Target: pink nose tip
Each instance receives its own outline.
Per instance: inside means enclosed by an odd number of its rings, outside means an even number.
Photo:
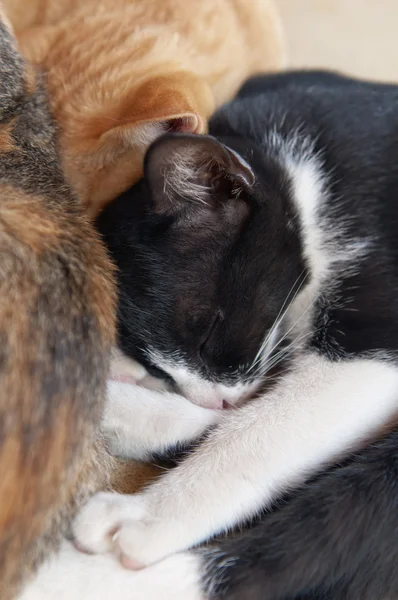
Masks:
[[[213,410],[229,409],[234,408],[232,404],[230,404],[227,400],[223,399],[219,399],[221,400],[214,400],[211,405],[207,406]]]
[[[222,408],[225,409],[233,409],[234,407],[234,405],[233,405],[226,400],[224,399],[222,403]]]

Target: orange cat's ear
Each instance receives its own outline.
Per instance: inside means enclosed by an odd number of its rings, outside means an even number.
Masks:
[[[126,145],[146,149],[158,136],[167,131],[175,131],[187,133],[205,133],[207,129],[207,121],[214,109],[214,101],[212,93],[207,83],[202,79],[190,72],[176,72],[169,74],[152,76],[139,85],[129,94],[121,93],[119,102],[113,111],[115,116],[103,115],[97,125],[102,130],[101,139],[109,143],[110,139],[114,141],[122,142]]]
[[[63,148],[65,171],[87,207],[95,216],[107,204],[132,185],[143,175],[143,161],[145,153],[150,144],[167,131],[190,133],[206,133],[208,120],[214,109],[213,95],[207,83],[201,78],[190,72],[175,72],[166,74],[154,74],[137,84],[133,73],[130,80],[116,83],[113,79],[108,90],[103,84],[100,104],[96,93],[94,104],[87,99],[79,115],[73,115],[64,127]]]

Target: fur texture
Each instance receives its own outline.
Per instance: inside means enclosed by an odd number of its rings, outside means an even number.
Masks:
[[[120,343],[126,353],[165,373],[175,388],[205,410],[204,398],[229,383],[246,384],[265,374],[284,356],[289,356],[288,369],[270,388],[237,410],[219,412],[218,421],[199,446],[172,471],[134,498],[105,493],[93,498],[78,516],[74,528],[79,543],[94,552],[118,551],[124,564],[132,569],[153,563],[260,517],[260,524],[234,538],[217,541],[216,548],[202,554],[203,592],[207,597],[256,598],[358,598],[395,598],[398,593],[395,480],[396,430],[398,414],[397,245],[396,172],[397,86],[361,83],[334,75],[301,73],[261,79],[248,84],[238,100],[218,112],[211,122],[212,137],[170,135],[154,144],[147,157],[145,179],[130,193],[141,202],[123,198],[105,211],[99,223],[121,271],[119,280],[122,291],[120,310]],[[134,455],[137,441],[148,454],[148,440],[129,419],[126,398],[124,419],[117,404],[119,436],[122,431],[126,455],[130,430]],[[337,467],[303,489],[286,508],[261,521],[261,515],[278,500],[332,463]],[[268,524],[278,535],[278,541],[261,540]],[[186,378],[206,392],[201,396],[186,389]],[[306,532],[311,544],[299,550],[299,533]],[[352,456],[378,437],[381,441]],[[153,450],[159,450],[159,439],[153,435]],[[175,444],[175,435],[170,432],[169,445]],[[178,412],[183,423],[188,410]],[[193,198],[186,194],[192,181]],[[178,189],[178,174],[182,174],[182,187]],[[347,466],[337,464],[347,455]],[[306,501],[314,510],[304,511]],[[113,418],[111,402],[107,415]],[[301,526],[291,527],[296,518]]]
[[[120,340],[127,351],[135,338],[138,349],[130,355],[143,357],[148,367],[164,370],[174,388],[193,372],[194,387],[210,381],[219,390],[228,378],[236,382],[249,378],[254,363],[262,374],[284,353],[293,354],[287,371],[261,396],[235,411],[209,411],[203,406],[195,407],[176,394],[162,398],[154,390],[138,405],[145,392],[123,382],[111,386],[104,427],[111,426],[124,454],[162,450],[190,430],[193,438],[215,423],[198,448],[137,498],[105,493],[93,498],[74,524],[79,543],[98,553],[116,548],[124,566],[137,568],[236,525],[236,533],[214,540],[211,547],[175,554],[140,572],[123,571],[108,553],[87,558],[65,543],[58,558],[42,568],[22,600],[106,599],[117,590],[118,598],[201,600],[211,598],[262,600],[394,600],[397,596],[397,402],[396,259],[395,144],[397,87],[356,82],[333,75],[303,73],[253,81],[242,91],[242,99],[221,110],[210,125],[219,138],[168,136],[156,144],[148,156],[145,181],[133,191],[139,205],[122,198],[106,211],[99,224],[121,269],[120,285],[131,293],[122,298]],[[186,148],[190,149],[184,176],[184,195],[165,197],[162,181],[177,162],[180,173]],[[185,197],[188,168],[193,182],[207,192],[206,203]],[[152,326],[145,332],[152,348],[146,353],[142,350],[141,326],[152,313]],[[203,313],[177,310],[179,295],[166,302],[177,286],[185,307],[200,306]],[[299,489],[301,483],[330,461],[336,465]],[[245,332],[253,321],[264,333],[254,341]],[[281,355],[272,351],[286,334],[288,342]],[[197,260],[189,272],[183,259],[186,252]],[[256,288],[264,301],[252,306]],[[202,281],[194,277],[202,257]],[[165,346],[175,351],[161,361]],[[272,265],[278,264],[279,277],[273,277]],[[204,398],[193,394],[192,401],[201,404]],[[131,420],[132,408],[141,421]],[[263,514],[279,499],[271,514]],[[192,167],[192,154],[201,158]],[[132,364],[130,373],[143,373]],[[289,489],[293,497],[280,500]],[[239,208],[236,198],[249,206]],[[221,287],[209,285],[214,278]],[[232,310],[236,301],[241,312]]]
[[[22,50],[29,59],[46,67],[53,112],[61,126],[60,148],[65,172],[85,203],[95,213],[142,176],[142,157],[150,142],[167,130],[203,133],[207,127],[207,121],[215,107],[231,98],[243,81],[252,74],[280,68],[284,61],[283,45],[279,21],[271,0],[179,0],[89,0],[83,3],[72,0],[30,0],[28,10],[24,0],[6,0],[5,4],[17,31]]]
[[[267,390],[238,410],[212,412],[214,421],[202,421],[203,430],[216,421],[200,445],[175,468],[135,498],[108,493],[95,496],[79,515],[73,527],[80,545],[98,553],[116,550],[124,565],[135,569],[237,526],[235,534],[217,539],[210,548],[178,553],[138,573],[122,571],[108,553],[88,559],[65,544],[57,560],[43,568],[23,600],[106,598],[110,592],[101,578],[106,571],[120,598],[222,598],[259,600],[392,599],[397,598],[397,494],[396,478],[398,386],[396,304],[396,231],[397,227],[395,145],[398,88],[358,82],[333,75],[303,73],[258,80],[247,85],[241,98],[215,115],[210,129],[217,138],[170,135],[157,142],[148,155],[145,180],[131,192],[140,202],[122,198],[105,212],[99,224],[119,265],[121,289],[130,292],[121,299],[120,343],[134,358],[141,356],[148,367],[165,372],[175,389],[191,374],[195,386],[211,382],[220,390],[226,381],[241,382],[263,373],[286,353],[291,356],[287,371]],[[112,391],[104,425],[117,423],[114,438],[122,433],[122,452],[159,451],[187,431],[190,414],[198,425],[208,409],[193,406],[177,395],[165,397],[165,405],[153,390],[139,408],[143,431],[128,414],[139,394],[133,384]],[[182,196],[174,181],[174,203],[163,191],[175,164],[184,172]],[[177,406],[179,421],[160,442],[154,416],[171,421]],[[200,186],[202,202],[185,197],[188,178]],[[254,323],[263,335],[247,336],[247,330]],[[141,347],[143,323],[150,351]],[[279,500],[279,508],[269,515],[263,513]],[[286,491],[292,491],[291,501],[280,502]],[[201,405],[204,398],[193,394],[192,401]],[[321,473],[327,463],[336,463],[329,472]],[[186,255],[194,259],[189,272]],[[192,438],[199,436],[198,428],[192,427]],[[284,339],[287,346],[275,352]],[[180,167],[187,155],[186,170]]]
[[[42,74],[23,61],[6,21],[0,22],[0,278],[0,332],[1,340],[0,363],[0,595],[3,600],[12,598],[23,581],[57,545],[78,505],[92,492],[106,485],[109,460],[100,440],[96,444],[94,436],[101,413],[110,346],[114,335],[115,295],[111,264],[97,235],[83,214],[78,201],[62,174],[58,152],[56,131],[48,104],[47,92]]]

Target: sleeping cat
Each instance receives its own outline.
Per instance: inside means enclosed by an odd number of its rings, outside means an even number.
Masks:
[[[165,135],[147,153],[144,179],[105,210],[98,223],[119,270],[119,345],[124,354],[169,381],[175,393],[144,390],[123,381],[110,381],[104,428],[118,454],[145,457],[197,440],[200,445],[178,465],[137,497],[103,494],[94,497],[78,516],[74,528],[77,544],[98,556],[82,556],[66,545],[57,561],[43,569],[32,589],[39,595],[22,598],[107,599],[115,588],[119,598],[193,600],[216,598],[262,600],[311,599],[390,600],[398,596],[397,490],[398,346],[397,299],[398,265],[396,189],[397,174],[398,87],[361,83],[330,74],[295,73],[249,81],[240,98],[218,111],[210,123],[211,136]],[[297,491],[272,514],[264,515],[274,502],[332,463],[337,465]],[[189,551],[190,547],[256,518],[252,527],[214,541],[212,546]],[[264,391],[258,389],[268,371],[283,358],[287,358],[287,369]],[[153,565],[138,572],[118,570],[108,562],[113,549],[130,569]],[[112,588],[103,581],[112,575]],[[238,403],[240,408],[222,410]]]
[[[101,440],[94,442],[103,404],[109,353],[115,330],[115,294],[112,267],[97,233],[84,215],[78,200],[62,174],[57,147],[57,131],[49,107],[44,75],[23,61],[9,27],[0,10],[0,338],[0,600],[12,599],[24,581],[58,545],[79,503],[106,484],[109,461]]]
[[[65,172],[82,199],[94,214],[142,176],[143,155],[151,141],[167,130],[202,133],[206,130],[208,119],[216,107],[231,98],[245,79],[253,74],[280,68],[285,61],[280,23],[271,0],[111,0],[29,0],[28,7],[25,0],[5,0],[5,5],[16,28],[22,51],[33,62],[44,66],[48,73],[48,82],[54,115],[61,126],[60,146]]]

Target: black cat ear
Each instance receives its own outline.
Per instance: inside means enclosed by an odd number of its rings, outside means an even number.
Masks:
[[[252,170],[249,165],[240,155],[211,136],[205,135],[176,134],[163,135],[151,146],[147,153],[145,163],[145,175],[151,190],[156,212],[170,214],[183,210],[196,207],[213,207],[222,200],[227,200],[232,196],[236,196],[239,190],[250,187],[254,184],[255,178]]]

